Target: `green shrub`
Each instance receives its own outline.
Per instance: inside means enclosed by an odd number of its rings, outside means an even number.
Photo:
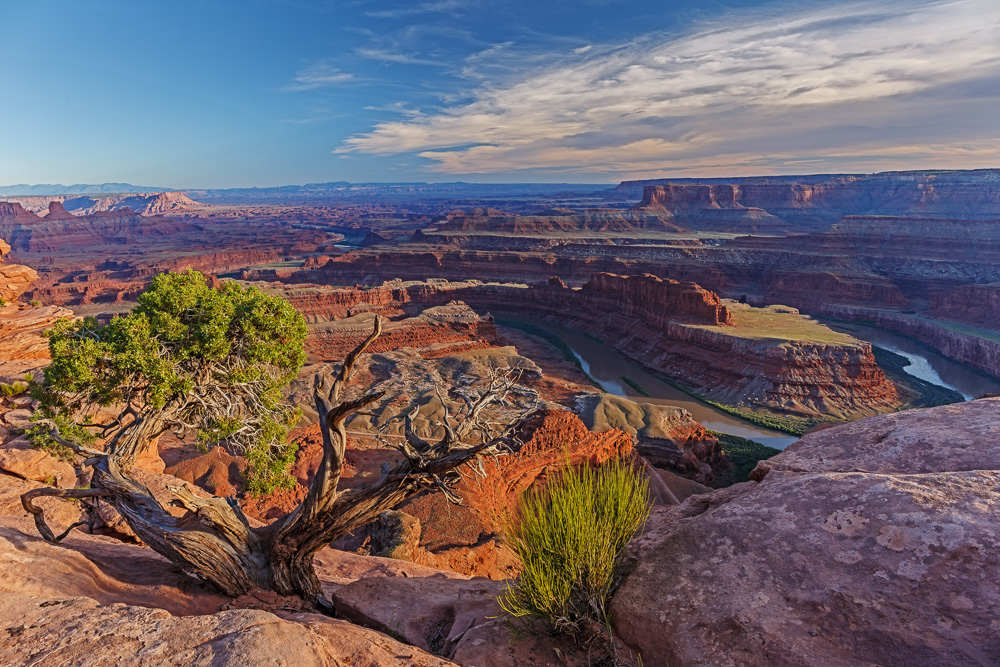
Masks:
[[[516,513],[505,528],[507,540],[521,561],[523,570],[497,600],[516,631],[545,631],[570,634],[578,639],[594,632],[595,627],[608,626],[607,605],[623,571],[625,547],[645,522],[650,506],[648,481],[643,471],[627,460],[616,459],[600,467],[566,468],[543,488],[531,488],[521,496]]]
[[[14,383],[8,384],[0,383],[0,393],[9,398],[23,394],[28,390],[29,386],[26,382],[15,381]]]
[[[36,308],[42,306],[41,301],[36,299],[37,300],[32,300],[29,302],[31,307],[35,307]]]

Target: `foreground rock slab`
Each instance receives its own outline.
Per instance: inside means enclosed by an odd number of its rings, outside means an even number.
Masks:
[[[44,602],[24,596],[14,596],[5,600],[3,619],[15,619],[0,636],[0,664],[143,665],[170,665],[228,667],[252,667],[268,665],[350,665],[354,667],[377,667],[383,665],[436,667],[455,664],[433,656],[376,632],[341,621],[312,614],[295,614],[284,619],[266,611],[245,609],[225,611],[212,615],[177,617],[164,610],[115,604],[104,606],[89,598],[70,597]]]
[[[636,549],[639,561],[615,597],[614,609],[619,637],[642,652],[645,664],[696,665],[979,665],[1000,663],[1000,444],[1000,399],[986,399],[970,403],[871,418],[807,436],[755,470],[754,481],[695,497],[676,507],[655,511]]]

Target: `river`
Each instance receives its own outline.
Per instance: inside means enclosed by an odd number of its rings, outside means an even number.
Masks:
[[[544,321],[534,320],[528,323],[560,338],[578,359],[585,371],[609,393],[641,402],[682,407],[707,429],[751,439],[777,449],[784,449],[799,437],[753,425],[704,403],[662,381],[613,348],[574,330]],[[989,393],[1000,394],[1000,384],[977,374],[968,368],[933,351],[908,338],[873,327],[852,323],[824,322],[827,326],[906,357],[911,363],[904,371],[927,382],[959,391],[967,400]],[[627,377],[650,395],[645,396],[625,382],[622,377]]]
[[[910,361],[910,365],[905,367],[905,372],[930,383],[958,391],[967,401],[985,394],[1000,394],[1000,384],[976,373],[967,367],[940,354],[920,344],[915,340],[881,329],[866,325],[836,321],[819,320],[836,331],[843,332],[905,357]]]
[[[796,436],[756,426],[706,404],[660,380],[613,348],[574,330],[544,321],[533,320],[526,323],[545,330],[561,339],[570,349],[580,362],[584,370],[609,393],[641,402],[682,407],[690,412],[694,418],[707,429],[747,438],[778,449],[783,449],[797,440]],[[638,385],[650,395],[646,397],[623,381],[624,376]]]

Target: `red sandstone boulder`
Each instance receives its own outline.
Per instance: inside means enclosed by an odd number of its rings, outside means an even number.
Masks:
[[[244,458],[229,454],[218,446],[203,455],[183,461],[166,469],[166,473],[198,486],[212,494],[221,497],[235,496],[243,481],[242,474],[247,465]]]
[[[73,466],[55,457],[44,451],[32,448],[29,442],[22,437],[0,445],[0,471],[32,481],[41,482],[61,488],[73,488],[76,483],[76,473]]]
[[[997,514],[1000,462],[995,444],[1000,433],[1000,398],[871,418],[806,436],[780,455],[758,466],[754,481],[691,498],[675,508],[655,510],[634,550],[639,561],[615,596],[613,606],[619,637],[640,651],[646,664],[695,665],[979,665],[1000,662],[996,623],[1000,610],[1000,585],[992,575],[1000,569],[1000,521]]]

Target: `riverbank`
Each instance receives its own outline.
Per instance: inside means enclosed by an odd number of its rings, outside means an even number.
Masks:
[[[508,318],[494,320],[499,327],[510,326],[514,323],[527,326],[536,331],[543,331],[547,334],[543,339],[558,350],[568,349],[583,372],[598,386],[608,393],[641,402],[682,407],[707,429],[750,440],[781,450],[797,440],[795,435],[761,426],[712,405],[692,392],[650,371],[604,343],[584,333],[546,321],[525,322]],[[521,326],[516,326],[517,331],[525,331]]]

